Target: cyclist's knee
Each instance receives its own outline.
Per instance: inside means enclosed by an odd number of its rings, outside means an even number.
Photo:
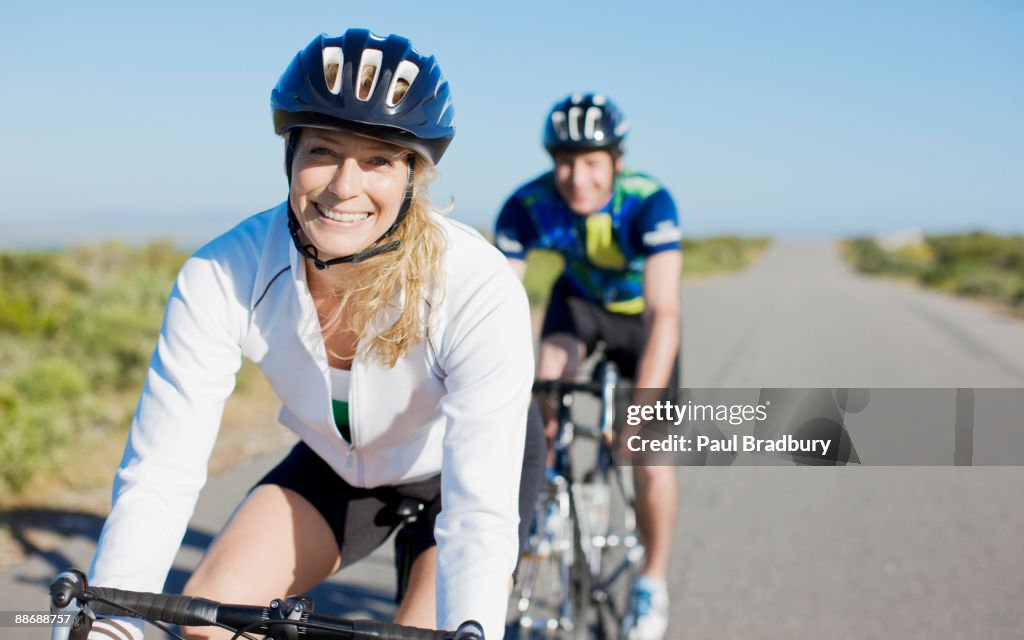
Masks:
[[[224,592],[229,583],[218,579],[218,573],[212,569],[208,558],[204,558],[196,570],[189,578],[182,591],[183,596],[200,597],[231,602],[239,602],[238,594]]]
[[[238,586],[247,582],[243,580],[232,580],[210,569],[208,563],[202,563],[188,580],[182,591],[184,596],[203,598],[221,602],[244,604],[257,604],[254,594],[240,591]],[[182,627],[186,637],[190,640],[217,640],[230,638],[230,635],[222,635],[219,629],[211,627]],[[275,597],[271,596],[259,604],[265,604]]]
[[[586,345],[577,337],[567,333],[557,333],[545,337],[542,341],[537,376],[541,380],[553,380],[571,378],[576,372],[586,355]]]
[[[669,466],[655,466],[637,465],[633,467],[634,477],[637,483],[637,490],[664,490],[666,486],[675,486],[676,474],[675,467]]]

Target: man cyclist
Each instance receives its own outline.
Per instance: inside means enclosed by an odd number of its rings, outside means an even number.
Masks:
[[[680,336],[680,283],[682,258],[677,210],[669,192],[649,176],[623,168],[623,143],[629,128],[617,106],[602,94],[574,94],[553,106],[544,127],[543,143],[553,160],[554,168],[519,188],[506,202],[496,223],[496,243],[521,278],[525,275],[525,257],[532,247],[556,251],[565,258],[566,268],[554,285],[543,325],[538,380],[571,379],[598,341],[605,342],[607,355],[640,390],[678,387]],[[645,563],[632,591],[629,609],[623,623],[625,636],[631,640],[657,640],[666,633],[668,618],[667,572],[678,494],[673,466],[634,466],[637,502],[638,527],[646,549]],[[553,437],[554,415],[546,416],[549,437]]]

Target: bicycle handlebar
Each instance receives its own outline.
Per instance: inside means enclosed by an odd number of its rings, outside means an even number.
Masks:
[[[533,391],[537,393],[549,393],[558,395],[562,397],[563,405],[567,402],[566,397],[575,392],[583,392],[592,394],[598,397],[601,403],[599,425],[591,430],[574,425],[575,431],[582,431],[585,435],[597,437],[610,432],[614,426],[615,406],[615,392],[620,380],[619,370],[615,363],[609,360],[602,360],[598,365],[596,379],[589,382],[579,382],[564,380],[540,380],[533,383]]]
[[[301,600],[295,602],[275,600],[267,606],[229,605],[206,599],[177,595],[147,593],[88,586],[83,572],[73,569],[60,573],[50,587],[52,612],[73,613],[80,617],[89,616],[89,610],[95,614],[140,617],[149,621],[194,626],[227,626],[236,629],[250,628],[254,632],[264,634],[275,633],[275,628],[294,627],[294,632],[286,636],[330,640],[484,640],[483,629],[474,621],[466,621],[455,632],[422,629],[395,624],[366,620],[349,620],[312,612],[312,602]],[[53,638],[60,637],[55,626]],[[82,623],[78,619],[76,628]]]
[[[533,383],[533,391],[539,393],[550,393],[562,395],[575,392],[587,392],[596,395],[601,395],[603,386],[601,382],[592,381],[590,382],[580,382],[560,380],[538,380]]]

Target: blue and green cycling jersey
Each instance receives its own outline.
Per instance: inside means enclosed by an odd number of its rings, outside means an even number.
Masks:
[[[635,314],[643,311],[643,268],[646,257],[664,251],[681,249],[677,208],[669,192],[652,178],[639,172],[624,170],[616,177],[613,196],[600,211],[586,215],[575,214],[566,204],[556,190],[553,172],[546,173],[519,188],[507,201],[498,217],[495,234],[497,247],[509,258],[524,259],[531,248],[544,249],[559,252],[566,260],[564,276],[578,295],[614,313]]]

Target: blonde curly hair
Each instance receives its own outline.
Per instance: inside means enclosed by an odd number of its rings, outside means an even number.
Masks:
[[[325,337],[337,331],[353,331],[360,337],[356,353],[374,358],[387,367],[393,367],[399,358],[424,338],[430,318],[429,310],[436,307],[443,295],[442,262],[446,240],[444,232],[433,217],[433,212],[448,214],[452,208],[451,204],[443,210],[437,210],[429,198],[428,187],[437,174],[435,167],[420,155],[415,154],[414,194],[407,216],[391,238],[401,241],[398,249],[349,266],[348,287],[330,292],[338,303],[322,324],[321,330]],[[343,360],[352,359],[332,352],[333,356]]]

